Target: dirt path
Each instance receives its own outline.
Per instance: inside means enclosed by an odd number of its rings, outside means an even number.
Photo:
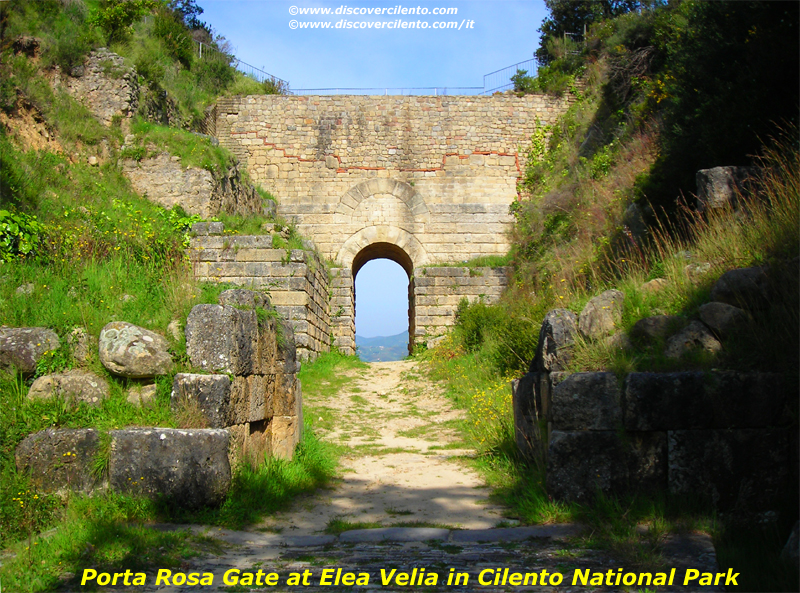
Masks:
[[[371,363],[368,368],[348,371],[351,380],[335,395],[315,395],[316,390],[304,385],[304,409],[320,437],[344,448],[343,477],[333,490],[325,491],[300,500],[290,509],[254,527],[261,530],[277,530],[284,534],[299,535],[320,533],[333,520],[382,525],[422,525],[479,529],[495,527],[502,521],[502,510],[486,502],[489,494],[476,473],[468,467],[465,458],[475,454],[460,441],[455,425],[463,416],[441,392],[441,388],[422,377],[416,361]]]

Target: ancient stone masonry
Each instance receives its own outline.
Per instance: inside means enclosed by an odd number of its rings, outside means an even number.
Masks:
[[[527,375],[512,383],[516,443],[523,452],[546,464],[548,493],[560,499],[586,501],[597,493],[630,494],[660,492],[706,498],[719,510],[743,516],[779,510],[796,499],[797,469],[796,387],[789,378],[773,373],[720,370],[663,373],[635,372],[621,378],[610,372],[566,373],[579,332],[586,339],[602,340],[612,348],[633,348],[626,334],[607,335],[617,326],[624,296],[620,291],[608,291],[591,299],[579,316],[564,309],[549,311],[540,330],[539,348]],[[664,315],[641,319],[630,329],[633,340],[666,340],[665,355],[677,359],[693,349],[716,353],[732,329],[746,320],[749,314],[723,301],[727,300],[755,311],[767,296],[763,269],[751,268],[726,271],[711,291],[712,302],[699,307],[700,321]]]
[[[356,244],[384,241],[396,244],[403,241],[415,267],[470,259],[481,255],[504,254],[509,247],[505,234],[512,221],[507,208],[517,196],[517,182],[524,164],[523,150],[537,126],[552,124],[568,107],[571,99],[532,95],[521,97],[504,95],[487,97],[375,96],[257,96],[224,98],[217,103],[215,130],[221,145],[231,149],[247,167],[252,178],[280,198],[279,215],[298,221],[300,231],[315,242],[324,255],[350,268]]]
[[[273,249],[271,236],[225,236],[222,223],[197,223],[193,228],[197,234],[189,244],[195,277],[202,280],[231,283],[240,286],[267,290],[275,309],[289,321],[294,329],[299,360],[312,359],[334,345],[346,354],[355,354],[355,299],[354,276],[349,268],[332,268],[329,275],[324,265],[312,251]],[[409,286],[409,326],[412,340],[429,344],[453,324],[458,303],[463,298],[473,301],[496,302],[508,283],[509,268],[427,267],[412,269],[409,262],[405,261],[411,279]]]
[[[244,287],[268,291],[272,305],[293,327],[299,360],[305,360],[330,349],[331,333],[328,274],[324,265],[313,252],[273,248],[271,235],[251,236],[223,235],[224,229],[221,223],[200,223],[193,226],[193,231],[197,234],[191,241],[189,249],[196,278],[209,281],[225,282]]]
[[[53,86],[62,88],[73,97],[81,102],[105,125],[110,126],[115,117],[124,118],[132,117],[138,106],[139,89],[135,69],[125,66],[122,57],[104,48],[91,52],[83,64],[66,73],[57,72]]]

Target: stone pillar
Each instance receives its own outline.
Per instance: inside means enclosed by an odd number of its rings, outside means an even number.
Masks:
[[[331,273],[332,278],[331,287],[332,291],[331,306],[331,325],[333,333],[333,345],[338,348],[341,353],[348,355],[354,355],[356,351],[355,340],[355,302],[354,279],[351,271],[346,268],[332,268]]]

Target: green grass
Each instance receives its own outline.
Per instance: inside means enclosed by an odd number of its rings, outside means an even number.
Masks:
[[[352,356],[346,356],[335,351],[321,354],[315,361],[303,363],[298,377],[302,381],[305,398],[313,400],[328,398],[339,393],[345,385],[355,380],[358,372],[368,369],[369,365]]]

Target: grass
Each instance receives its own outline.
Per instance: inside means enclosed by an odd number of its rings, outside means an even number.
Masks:
[[[336,461],[329,448],[318,441],[308,429],[292,461],[270,459],[255,470],[245,463],[234,473],[232,487],[220,508],[188,512],[149,500],[105,492],[93,496],[71,495],[64,501],[48,496],[38,497],[26,484],[24,476],[6,472],[2,484],[3,489],[11,487],[23,500],[23,506],[12,500],[14,516],[3,515],[3,525],[13,530],[18,523],[24,523],[11,533],[4,530],[5,544],[15,556],[0,566],[0,579],[9,590],[23,593],[57,588],[66,572],[79,575],[85,566],[108,572],[179,567],[190,557],[203,553],[219,553],[220,545],[217,540],[184,532],[162,532],[146,526],[153,522],[190,522],[239,529],[287,507],[298,496],[328,485],[336,472]],[[55,530],[46,536],[37,535],[38,531],[54,525]],[[7,505],[2,504],[0,511],[5,513]],[[27,512],[34,505],[41,507]]]
[[[347,356],[335,351],[321,354],[314,362],[304,363],[298,376],[303,385],[304,395],[307,400],[326,399],[340,392],[343,387],[355,380],[358,371],[368,370],[369,365],[352,356]]]

